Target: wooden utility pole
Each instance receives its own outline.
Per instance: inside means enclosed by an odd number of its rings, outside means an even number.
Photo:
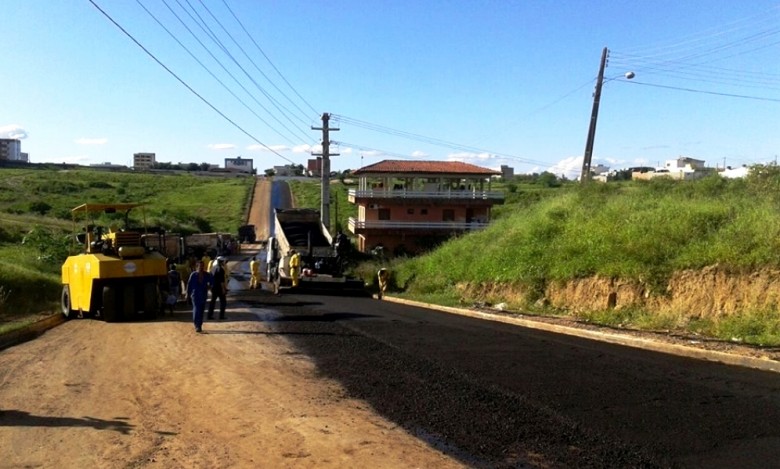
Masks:
[[[322,127],[310,127],[314,130],[322,130],[322,153],[313,153],[312,156],[322,156],[321,165],[321,205],[320,209],[321,213],[321,221],[326,228],[330,230],[330,192],[329,188],[330,176],[330,156],[339,156],[339,153],[331,154],[329,148],[330,144],[329,135],[329,131],[338,131],[338,128],[329,128],[329,122],[330,114],[324,112],[321,117],[322,121]]]
[[[594,98],[590,123],[583,160],[580,182],[585,183],[591,179],[591,162],[596,129],[596,125],[598,116],[600,100],[608,52],[608,48],[604,47],[601,58],[599,71],[594,94]]]

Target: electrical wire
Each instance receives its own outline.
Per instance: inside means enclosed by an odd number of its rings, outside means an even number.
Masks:
[[[309,102],[298,93],[298,92],[289,82],[273,63],[263,50],[249,33],[243,24],[230,7],[225,0],[222,0],[223,3],[247,36],[267,61],[287,85],[296,95],[302,102],[306,104],[313,113],[318,116],[320,115]],[[307,114],[299,108],[293,103],[303,114]]]
[[[157,24],[170,35],[172,39],[180,45],[190,56],[194,60],[210,75],[229,93],[251,113],[272,130],[273,130],[283,138],[288,140],[289,144],[294,142],[286,138],[286,136],[276,131],[270,123],[269,123],[262,117],[244,101],[238,96],[201,61],[151,12],[140,0],[135,0]]]
[[[280,120],[247,89],[227,68],[211,51],[200,39],[197,35],[173,9],[169,4],[167,0],[162,0],[163,3],[182,25],[222,69],[226,73],[230,76],[241,89],[250,96],[254,102],[270,115],[275,121],[292,135],[299,139],[304,134],[303,140],[311,138],[304,133],[298,135]],[[181,4],[180,0],[176,0],[177,4],[185,11],[192,21],[196,23],[207,36],[208,36],[230,57],[229,53],[219,40],[220,39],[214,37],[212,32],[205,27]],[[293,144],[293,140],[288,140],[289,143]],[[271,129],[279,133],[277,129]]]
[[[497,152],[472,146],[464,145],[440,139],[395,129],[377,124],[375,124],[341,115],[333,114],[332,117],[346,124],[389,135],[408,139],[432,145],[455,150],[467,153],[486,154],[528,164],[539,165],[546,165],[549,163],[504,153]]]
[[[255,86],[271,103],[276,109],[292,126],[297,128],[306,138],[310,138],[307,133],[300,128],[291,118],[291,111],[288,109],[263,88],[247,71],[234,56],[202,17],[192,5],[189,0],[186,0],[190,8],[198,17],[203,24],[212,39],[244,74]],[[270,82],[270,80],[264,72],[260,70],[232,35],[219,20],[203,2],[199,0],[200,3],[211,17],[220,27],[225,34],[231,39],[234,44],[255,67],[258,71],[264,77]],[[306,123],[304,118],[301,122]]]
[[[662,85],[633,81],[625,81],[627,83],[644,86],[676,90],[697,93],[729,97],[754,100],[772,102],[780,102],[780,99],[735,94],[729,93],[725,93],[702,90],[687,88]]]
[[[130,33],[115,20],[93,0],[88,0],[93,6],[140,48],[151,58],[193,94],[223,118],[248,137],[271,152],[289,162],[294,164],[294,161],[277,152],[248,132],[226,115],[210,102],[196,91],[174,72],[161,61],[150,51],[144,46]]]

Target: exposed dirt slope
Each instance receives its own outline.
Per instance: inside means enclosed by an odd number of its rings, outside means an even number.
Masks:
[[[682,321],[697,318],[718,318],[747,312],[766,311],[776,311],[780,306],[780,272],[766,269],[748,273],[733,273],[717,266],[701,269],[676,272],[662,291],[653,291],[651,287],[640,282],[594,276],[561,283],[551,283],[544,288],[544,298],[538,300],[549,306],[574,312],[629,308],[640,308],[675,317]],[[484,285],[460,284],[460,289],[465,296],[481,298],[492,303],[507,302],[519,304],[529,293],[521,287],[504,285]]]

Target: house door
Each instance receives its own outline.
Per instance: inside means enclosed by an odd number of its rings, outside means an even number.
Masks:
[[[466,222],[470,224],[473,219],[474,213],[474,210],[471,208],[467,208],[466,213]]]

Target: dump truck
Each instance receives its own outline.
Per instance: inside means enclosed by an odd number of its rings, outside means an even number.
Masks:
[[[334,240],[320,218],[320,212],[315,209],[300,208],[294,209],[284,209],[276,208],[274,216],[274,235],[269,238],[265,248],[272,251],[271,257],[278,260],[278,273],[279,281],[282,286],[292,286],[292,274],[289,263],[293,249],[299,253],[301,258],[301,273],[299,278],[301,287],[334,287],[348,289],[364,289],[364,281],[348,277],[344,274],[345,260],[334,244]],[[265,274],[268,279],[273,278],[273,273],[269,271]]]
[[[255,225],[247,224],[249,225],[243,225],[238,228],[238,238],[240,242],[245,243],[255,243],[257,238]]]
[[[98,317],[110,322],[137,317],[155,318],[160,309],[160,283],[167,273],[166,259],[160,252],[143,244],[142,239],[145,229],[129,227],[129,212],[142,204],[133,203],[87,203],[72,209],[74,228],[74,249],[82,252],[68,257],[62,266],[62,278],[61,311],[66,318],[90,316]],[[96,219],[104,215],[103,222],[108,219],[108,226],[96,224]],[[83,226],[80,232],[76,232],[78,226]]]

